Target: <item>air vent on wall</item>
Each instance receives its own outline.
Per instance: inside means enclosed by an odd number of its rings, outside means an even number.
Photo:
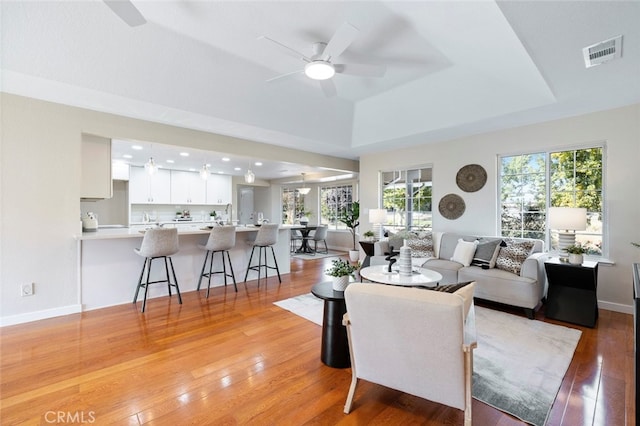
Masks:
[[[583,53],[586,69],[621,57],[622,43],[622,35],[603,41],[587,47],[583,48]]]

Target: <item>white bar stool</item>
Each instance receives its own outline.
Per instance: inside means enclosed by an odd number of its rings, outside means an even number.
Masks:
[[[209,296],[211,281],[211,276],[215,274],[224,274],[224,285],[227,286],[227,277],[232,277],[236,293],[238,291],[235,277],[228,249],[229,250],[235,247],[236,239],[236,231],[235,226],[229,226],[216,226],[212,228],[206,245],[199,245],[200,249],[207,250],[201,272],[197,288],[199,292],[203,276],[208,278],[208,284],[206,298],[210,297]],[[218,271],[213,271],[213,262],[215,253],[221,253],[222,259],[222,270]],[[205,272],[207,261],[210,253],[209,272]],[[226,263],[228,262],[230,273],[227,273]],[[225,263],[225,252],[227,257]]]
[[[246,283],[249,271],[254,270],[258,272],[258,288],[260,283],[261,273],[263,267],[265,270],[265,278],[267,278],[268,269],[276,269],[279,281],[281,284],[281,279],[273,246],[278,242],[278,234],[279,224],[263,224],[258,231],[254,241],[246,241],[253,246],[245,276],[244,281]],[[258,265],[250,266],[256,246],[259,248],[258,259]],[[271,248],[272,255],[275,266],[269,266],[267,260],[267,247]],[[264,256],[264,264],[262,261]]]
[[[178,299],[180,304],[182,304],[181,296],[172,261],[170,256],[179,251],[178,237],[177,228],[154,228],[146,231],[144,235],[140,249],[133,249],[137,254],[145,258],[133,301],[134,305],[137,301],[139,291],[141,287],[145,287],[144,297],[141,312],[145,312],[149,284],[167,282],[169,296],[172,296],[171,286],[175,286]],[[153,259],[163,258],[165,266],[166,280],[150,281],[151,266]],[[168,265],[170,265],[174,283],[171,283]],[[145,274],[146,269],[146,281],[142,282]]]

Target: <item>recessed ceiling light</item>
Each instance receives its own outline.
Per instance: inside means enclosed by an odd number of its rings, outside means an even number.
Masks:
[[[123,157],[123,158],[130,159],[132,158],[132,155],[128,154],[124,154]]]
[[[187,152],[182,152],[181,151],[180,156],[187,157],[189,156],[189,153]]]
[[[240,171],[242,169],[239,167],[234,167],[235,172],[236,171]]]
[[[262,162],[255,162],[255,164],[254,162],[255,166],[262,166]]]
[[[197,170],[193,168],[189,168],[189,171],[194,172]]]
[[[226,162],[230,161],[230,158],[226,157],[224,157],[223,156],[222,161]]]
[[[220,174],[224,174],[224,172],[223,171],[219,171],[216,173]]]
[[[142,146],[138,145],[132,145],[131,148],[135,150],[142,150],[143,148]]]
[[[175,163],[175,161],[170,159],[169,159],[167,160],[166,161],[166,162],[171,164]]]

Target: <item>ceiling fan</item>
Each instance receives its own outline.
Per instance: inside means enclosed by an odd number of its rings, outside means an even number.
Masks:
[[[106,5],[127,24],[133,27],[141,25],[147,22],[145,18],[130,0],[103,0]]]
[[[353,43],[360,31],[348,22],[344,22],[335,33],[329,42],[317,42],[313,44],[313,55],[309,57],[286,45],[266,36],[262,36],[258,38],[270,41],[287,53],[291,54],[306,63],[303,69],[281,75],[266,81],[271,81],[297,74],[303,73],[309,78],[318,81],[325,95],[331,97],[337,95],[336,86],[331,79],[336,74],[346,74],[370,77],[383,77],[386,71],[386,67],[382,65],[366,64],[342,64],[333,62]]]

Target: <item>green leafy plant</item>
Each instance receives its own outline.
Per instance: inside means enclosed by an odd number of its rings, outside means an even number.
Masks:
[[[216,211],[215,210],[210,212],[210,216],[215,218],[217,215]]]
[[[350,207],[346,207],[341,210],[338,219],[341,222],[345,224],[350,231],[352,235],[353,241],[353,251],[357,250],[356,247],[356,229],[359,225],[359,201],[353,201]]]
[[[371,238],[375,236],[374,235],[373,231],[369,230],[367,231],[362,235],[367,238]]]
[[[575,244],[567,247],[563,250],[567,252],[567,253],[574,254],[582,254],[587,253],[587,249],[579,244]]]
[[[332,261],[332,267],[326,270],[326,274],[333,277],[349,276],[354,277],[354,273],[358,270],[358,266],[350,263],[345,260],[340,259],[336,259]]]

